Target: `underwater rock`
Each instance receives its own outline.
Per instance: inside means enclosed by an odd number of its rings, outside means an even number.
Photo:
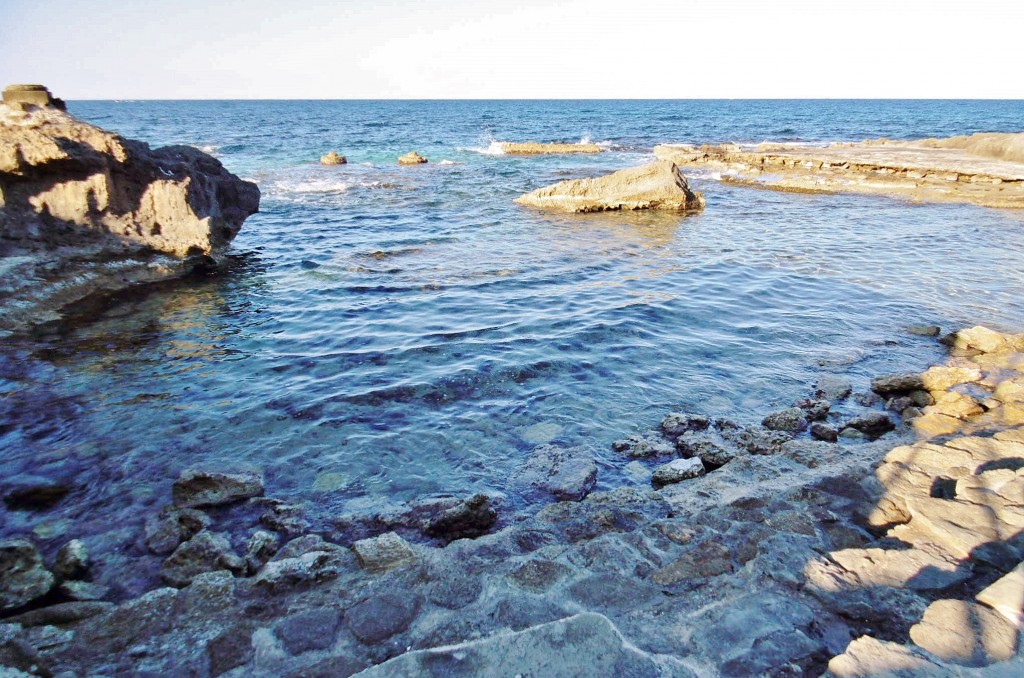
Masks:
[[[233,474],[200,470],[185,470],[173,484],[172,494],[175,505],[182,508],[196,508],[223,505],[262,495],[264,490],[263,481],[259,474],[252,472]]]
[[[497,522],[497,512],[491,507],[489,496],[482,494],[478,494],[465,501],[444,511],[438,516],[429,521],[424,530],[427,535],[449,541],[465,538],[476,538],[486,533]]]
[[[686,179],[673,162],[661,161],[619,171],[597,178],[562,181],[521,196],[514,201],[521,205],[565,212],[583,213],[605,211],[649,209],[679,211],[692,211],[704,209],[705,201],[702,195],[691,190]]]
[[[166,507],[160,514],[147,518],[144,528],[144,538],[147,549],[152,553],[158,555],[166,555],[172,553],[179,545],[210,525],[211,519],[204,512],[194,509],[176,509],[172,507]]]
[[[597,476],[597,466],[588,451],[583,448],[564,448],[552,445],[544,445],[536,448],[530,456],[512,475],[510,481],[514,485],[526,491],[532,489],[551,496],[558,500],[572,500],[577,501],[583,499],[595,485]]]
[[[66,483],[51,479],[26,475],[19,475],[4,481],[2,487],[3,501],[9,510],[45,510],[53,507],[69,494],[71,487]]]

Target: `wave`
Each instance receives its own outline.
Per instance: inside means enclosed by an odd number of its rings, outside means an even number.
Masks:
[[[504,142],[493,140],[485,147],[457,147],[456,150],[461,151],[473,152],[485,155],[497,156],[498,155],[506,155],[503,146]]]

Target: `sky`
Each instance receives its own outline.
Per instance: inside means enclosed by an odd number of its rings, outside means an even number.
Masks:
[[[65,99],[372,98],[1024,98],[1019,47],[1024,11],[1022,0],[455,0],[228,0],[0,0],[0,84],[40,82]]]

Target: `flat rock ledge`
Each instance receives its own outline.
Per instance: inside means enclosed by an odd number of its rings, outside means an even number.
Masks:
[[[1024,420],[1012,424],[1004,410],[1020,400],[1024,356],[1019,337],[973,327],[945,338],[953,353],[948,363],[917,374],[891,375],[872,384],[888,398],[872,397],[836,376],[824,375],[774,429],[695,414],[671,413],[656,430],[617,441],[613,449],[639,471],[634,484],[544,504],[495,528],[486,497],[437,499],[406,508],[402,516],[382,513],[359,525],[346,517],[328,537],[310,533],[293,505],[259,496],[258,484],[246,474],[183,474],[185,488],[209,511],[171,506],[137,529],[152,554],[136,557],[171,585],[126,599],[112,596],[134,544],[109,553],[71,542],[53,559],[24,538],[1,545],[0,675],[20,675],[367,676],[750,676],[754,675],[909,676],[1016,676],[1024,667],[1019,641],[1024,582]],[[915,431],[909,395],[923,389],[939,408],[950,405],[942,394],[985,395],[981,414],[958,409],[959,430],[923,437]],[[530,481],[563,476],[574,487],[591,483],[582,453],[550,446],[534,449]],[[847,424],[875,412],[899,416],[899,426],[874,438]],[[701,472],[681,474],[659,490],[652,488],[652,470],[674,458]],[[808,428],[790,425],[799,418],[849,433],[832,442],[816,439]],[[442,525],[451,537],[427,542],[415,533]]]
[[[502,153],[509,155],[531,155],[554,154],[591,154],[600,153],[605,150],[599,145],[591,143],[570,143],[536,142],[499,142],[498,147]]]
[[[890,196],[918,202],[945,202],[968,203],[997,208],[1024,209],[1024,133],[1014,134],[980,134],[971,136],[903,142],[880,140],[815,147],[764,144],[754,147],[731,144],[695,146],[691,145],[662,145],[654,148],[655,155],[683,167],[707,168],[716,171],[724,182],[746,186],[793,192],[816,193],[852,193]]]
[[[208,266],[221,257],[247,217],[258,211],[260,195],[258,187],[231,174],[215,158],[192,147],[178,146],[156,149],[99,128],[69,115],[45,89],[6,90],[0,110],[0,295],[6,300],[0,309],[0,333],[58,318],[58,310],[95,292],[181,276],[199,265]]]
[[[688,212],[704,209],[705,201],[702,195],[691,190],[685,177],[673,162],[659,161],[641,166],[622,170],[598,178],[567,180],[542,188],[521,196],[515,200],[516,204],[550,210],[574,213],[647,209]]]

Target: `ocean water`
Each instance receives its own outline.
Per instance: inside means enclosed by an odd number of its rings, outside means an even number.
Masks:
[[[1024,330],[1024,214],[968,206],[911,204],[886,198],[788,194],[726,186],[699,172],[689,178],[707,197],[707,211],[696,215],[638,213],[571,216],[540,213],[511,203],[520,193],[566,178],[593,176],[651,160],[650,147],[665,142],[853,141],[882,136],[901,139],[986,131],[1021,131],[1024,102],[949,101],[350,101],[70,102],[69,111],[97,125],[158,145],[183,143],[203,148],[263,190],[261,212],[249,219],[232,247],[228,272],[133,292],[42,335],[5,339],[0,352],[0,450],[3,474],[67,478],[74,488],[70,497],[48,513],[6,512],[0,536],[31,533],[53,545],[75,535],[135,535],[142,519],[168,502],[170,482],[187,467],[258,468],[266,475],[268,496],[307,502],[316,525],[354,506],[479,491],[503,495],[506,507],[523,507],[505,479],[540,443],[587,447],[599,461],[601,488],[628,483],[611,441],[654,426],[670,410],[697,412],[750,423],[804,395],[822,374],[846,374],[861,390],[876,373],[922,368],[943,356],[935,341],[906,333],[910,324],[936,324],[947,330],[970,324]],[[608,151],[594,156],[510,157],[494,153],[496,140],[600,142]],[[395,157],[414,149],[431,159],[426,166],[398,167]],[[348,156],[349,165],[322,168],[316,159],[331,149]]]

